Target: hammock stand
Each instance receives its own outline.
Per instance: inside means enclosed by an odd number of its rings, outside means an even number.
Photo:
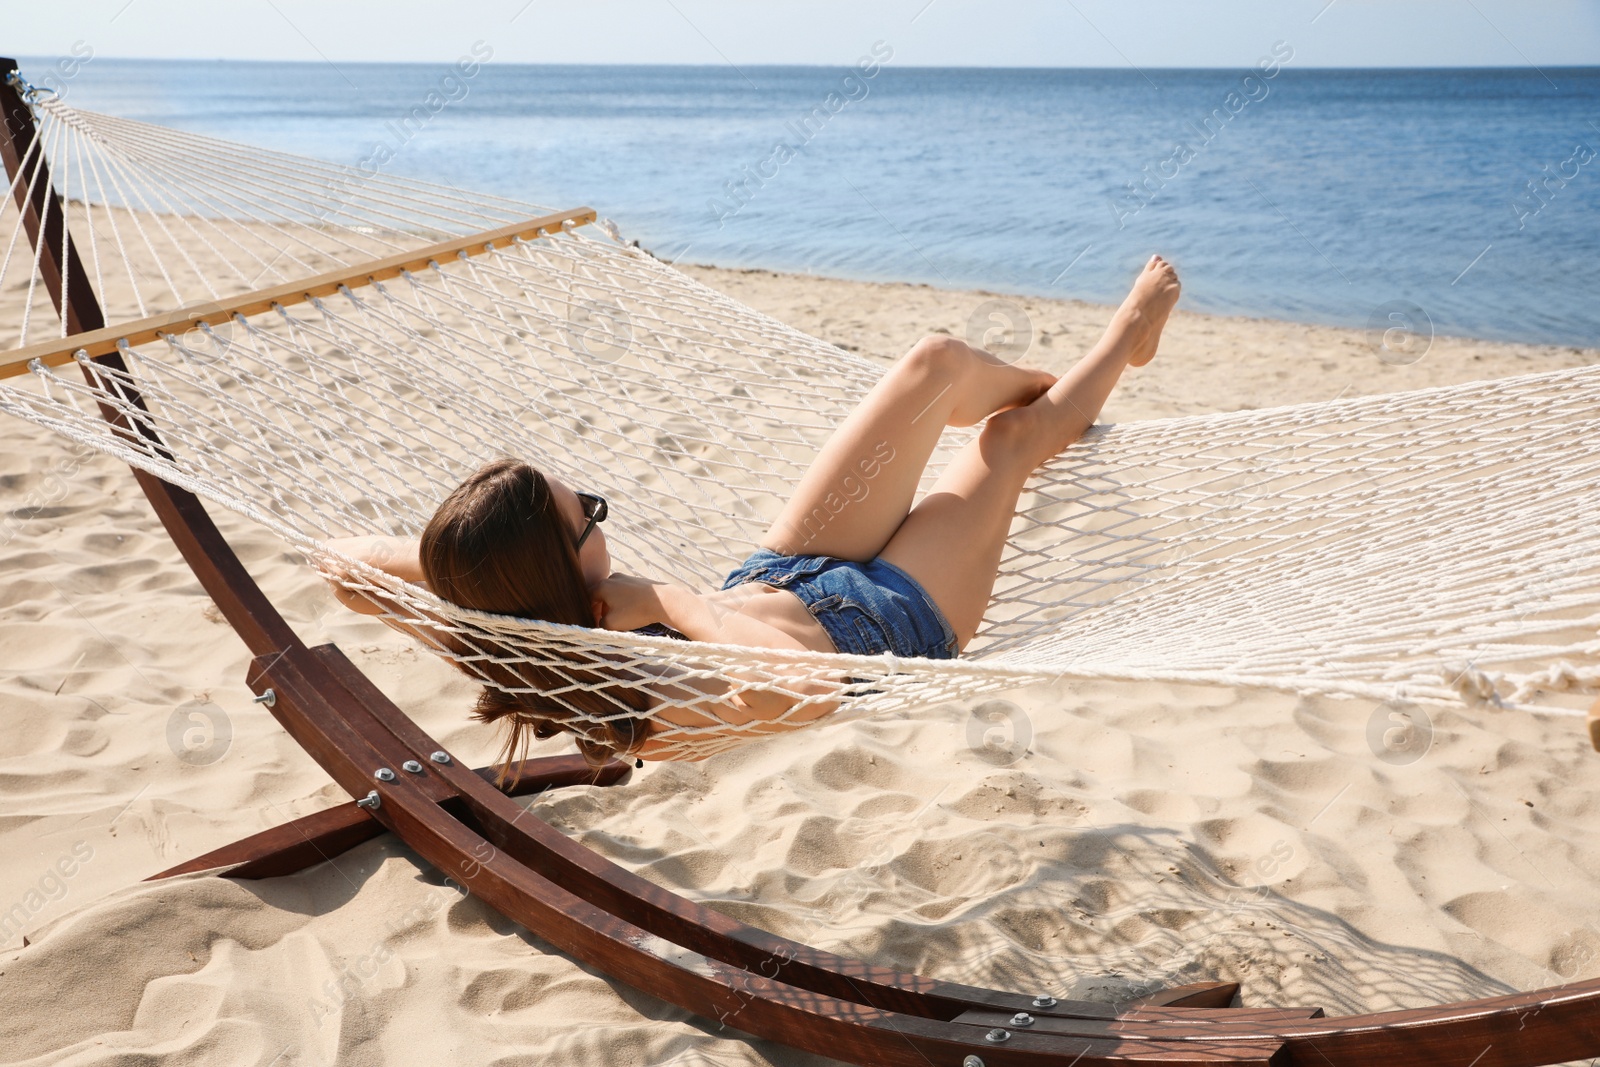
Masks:
[[[487,904],[558,948],[609,976],[722,1026],[856,1064],[953,1067],[1122,1064],[1429,1065],[1445,1062],[1482,1067],[1530,1067],[1600,1054],[1600,979],[1447,1005],[1326,1019],[1321,1008],[1259,1009],[1235,1008],[1236,982],[1180,986],[1116,1005],[981,989],[897,972],[811,948],[749,926],[667,891],[596,855],[519,806],[489,782],[489,771],[463,768],[384,695],[334,645],[306,646],[258,587],[194,494],[134,467],[134,475],[190,568],[255,657],[245,680],[275,719],[355,800],[252,836],[153,876],[151,880],[217,868],[228,877],[268,878],[304,869],[388,830]],[[45,168],[32,184],[15,182],[35,133],[34,115],[20,93],[0,90],[0,149],[46,288],[71,338],[54,361],[64,362],[107,323],[65,225],[64,206]],[[581,783],[607,785],[626,780],[629,768],[615,760],[596,771],[571,756],[526,761],[517,794]],[[231,311],[212,304],[162,316],[165,330]],[[595,218],[586,209],[527,222],[523,234]],[[103,404],[100,412],[124,434],[155,434]],[[125,323],[94,361],[123,369],[113,338],[131,336]],[[355,281],[384,268],[376,262],[348,272]],[[11,82],[18,64],[0,58],[0,76]],[[481,233],[457,243],[463,247],[499,237]],[[142,409],[137,395],[119,398]]]

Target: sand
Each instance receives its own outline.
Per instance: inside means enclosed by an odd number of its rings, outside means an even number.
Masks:
[[[1575,720],[1452,709],[1434,714],[1432,749],[1409,765],[1378,760],[1365,739],[1373,704],[1223,688],[1102,683],[1043,686],[1004,695],[1021,756],[970,730],[972,706],[941,705],[898,718],[820,728],[692,764],[649,765],[617,788],[564,790],[530,808],[603,855],[678,893],[775,932],[892,967],[992,987],[1102,999],[1191,980],[1239,980],[1249,1006],[1321,1005],[1331,1014],[1416,1006],[1600,976],[1600,761]],[[583,968],[450,886],[390,835],[292,877],[242,883],[204,876],[147,885],[148,874],[346,798],[251,699],[243,681],[249,655],[181,561],[125,467],[16,420],[0,423],[0,714],[0,1061],[9,1063],[424,1064],[808,1064],[832,1062],[736,1034]],[[1121,421],[1375,393],[1597,362],[1600,351],[1436,338],[1414,363],[1385,363],[1363,331],[1179,312],[1154,365],[1128,376],[1103,417]],[[1027,315],[1031,363],[1060,371],[1098,335],[1109,311],[1086,303],[691,267],[691,274],[805,331],[886,362],[930,330],[965,336],[973,314]],[[420,723],[464,759],[487,760],[494,738],[466,722],[467,682],[383,626],[340,610],[296,553],[246,520],[212,509],[246,563],[307,641],[335,640]]]

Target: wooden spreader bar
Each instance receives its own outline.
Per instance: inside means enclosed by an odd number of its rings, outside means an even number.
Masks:
[[[286,307],[338,292],[341,287],[391,279],[406,272],[424,269],[433,261],[460,255],[478,256],[516,238],[532,239],[559,232],[565,227],[588,224],[598,217],[592,208],[577,208],[442,242],[305,279],[258,290],[217,301],[207,301],[165,313],[34,344],[0,354],[0,379],[25,373],[32,359],[54,367],[71,361],[80,350],[92,357],[115,353],[121,340],[133,347],[157,339],[164,334],[182,333],[206,325],[218,326],[238,315],[256,315],[277,305]]]
[[[309,649],[265,597],[194,495],[135,469],[135,475],[190,567],[255,657],[246,681],[258,694],[272,690],[271,714],[345,791],[369,806],[343,805],[275,828],[161,873],[160,877],[234,864],[230,877],[274,877],[323,861],[387,829],[465,889],[560,950],[611,977],[736,1032],[751,1034],[866,1067],[1097,1067],[1114,1064],[1433,1067],[1531,1067],[1600,1055],[1600,979],[1445,1006],[1326,1019],[1318,1008],[1235,1009],[1236,983],[1199,983],[1118,1004],[1043,999],[904,974],[815,949],[748,926],[668,891],[594,854],[523,808],[476,771],[432,755],[442,749],[331,644]],[[97,300],[63,226],[61,206],[45,168],[32,195],[16,194],[47,287],[74,338],[10,354],[0,374],[35,357],[63,363],[82,347],[103,365],[123,369],[116,344],[259,310],[292,289],[304,298],[392,270],[413,269],[433,257],[594,217],[587,209],[412,252],[402,263],[387,261],[218,304],[106,329]],[[592,770],[576,756],[528,762],[522,791],[619,782],[629,771],[616,761]],[[13,177],[35,130],[31,111],[16,93],[0,88],[0,157]],[[161,446],[148,426],[120,426]],[[115,423],[117,410],[102,403],[101,412]],[[16,64],[0,58],[0,77]],[[122,402],[142,404],[130,390]]]

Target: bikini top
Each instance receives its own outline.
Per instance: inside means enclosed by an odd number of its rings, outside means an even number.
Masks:
[[[648,636],[669,637],[674,639],[686,641],[690,640],[686,635],[662,623],[653,623],[646,626],[632,630],[632,632]]]
[[[662,636],[684,641],[692,640],[684,634],[662,623],[653,623],[629,632],[652,636]],[[844,693],[841,698],[847,699],[851,696],[879,692],[879,690],[869,689],[860,694],[852,693]],[[863,679],[850,678],[846,680],[851,684],[864,681]]]

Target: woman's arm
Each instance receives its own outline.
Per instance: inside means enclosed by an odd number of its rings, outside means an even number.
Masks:
[[[427,588],[420,564],[420,542],[414,538],[375,535],[334,539],[326,543],[329,548],[346,556],[384,571],[404,581]],[[341,577],[347,577],[336,558],[323,557],[321,564],[328,577],[336,599],[344,606],[360,614],[375,616],[391,628],[432,646],[437,646],[437,639],[405,620],[405,616],[415,616],[415,611],[404,610],[380,592],[353,589],[339,582]],[[424,613],[423,618],[432,618]]]
[[[419,542],[413,538],[374,535],[333,539],[326,544],[328,548],[345,556],[385,571],[402,580],[426,587],[421,567]],[[349,588],[335,580],[343,573],[337,570],[338,560],[328,560],[325,566],[333,572],[332,584],[335,597],[345,606],[361,614],[380,615],[393,611],[393,605],[386,600],[375,599],[371,594]]]

